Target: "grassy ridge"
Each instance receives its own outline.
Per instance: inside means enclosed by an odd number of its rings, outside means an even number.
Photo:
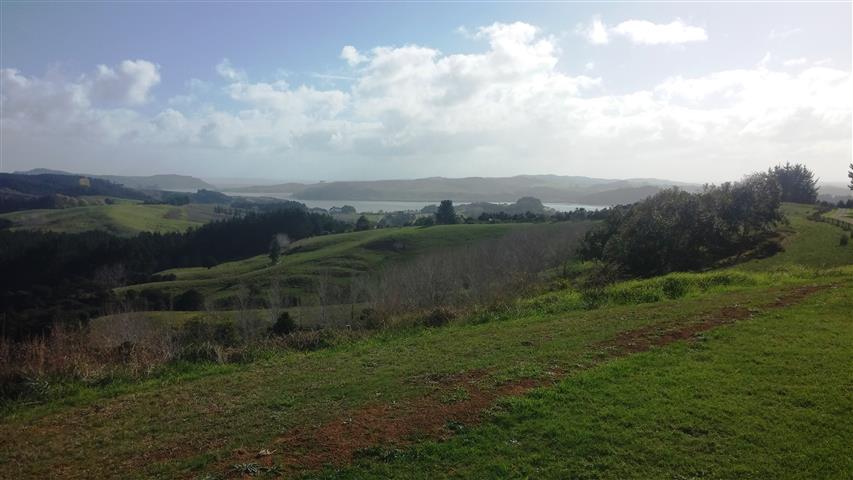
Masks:
[[[148,205],[120,199],[115,205],[97,205],[59,209],[29,210],[4,214],[0,216],[14,222],[12,229],[19,230],[46,230],[64,233],[76,233],[92,230],[102,230],[121,236],[130,236],[145,231],[166,233],[171,232],[182,232],[191,227],[198,226],[223,216],[214,212],[214,205],[192,204],[182,206],[162,205]]]
[[[519,228],[530,228],[529,224],[480,224],[476,225],[447,225],[425,228],[409,227],[382,229],[309,238],[295,242],[287,248],[277,264],[271,264],[267,255],[260,255],[247,259],[219,264],[209,269],[201,267],[172,269],[161,273],[176,275],[175,281],[135,285],[127,289],[141,290],[151,288],[174,294],[178,294],[189,289],[195,289],[212,299],[227,297],[234,294],[240,285],[259,291],[266,289],[273,277],[279,279],[284,293],[293,296],[304,296],[320,271],[328,271],[341,281],[349,276],[378,268],[382,263],[390,260],[410,258],[433,250],[464,245],[491,238],[497,238]]]
[[[780,229],[786,235],[783,241],[784,252],[765,259],[751,261],[737,267],[738,269],[752,271],[763,271],[782,270],[798,267],[817,269],[827,268],[837,265],[848,265],[853,264],[853,248],[839,246],[839,238],[843,231],[839,228],[826,223],[811,221],[805,217],[814,210],[812,206],[792,204],[783,204],[783,210],[789,222],[789,226],[784,226]]]

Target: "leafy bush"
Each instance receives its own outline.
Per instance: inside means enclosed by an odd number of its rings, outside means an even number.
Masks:
[[[197,311],[202,309],[204,305],[204,297],[201,293],[194,289],[190,289],[175,297],[174,302],[174,310],[183,311]]]
[[[839,244],[841,245],[839,246],[844,246],[848,245],[849,241],[849,236],[847,235],[849,234],[843,233],[840,238]]]
[[[687,293],[688,289],[686,281],[680,278],[668,277],[663,280],[661,287],[664,294],[667,298],[674,299],[681,298]]]
[[[276,321],[271,328],[271,332],[275,335],[281,336],[286,335],[292,333],[296,329],[296,325],[288,311],[283,311],[279,316]]]

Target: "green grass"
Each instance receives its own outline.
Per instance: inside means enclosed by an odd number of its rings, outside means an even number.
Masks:
[[[610,286],[593,306],[575,291],[562,290],[519,301],[504,311],[475,313],[441,328],[416,327],[380,332],[370,338],[308,353],[278,351],[250,364],[175,364],[142,381],[117,379],[109,384],[74,384],[42,404],[9,406],[0,422],[0,478],[201,478],[204,473],[222,474],[246,459],[234,457],[235,450],[277,449],[276,439],[294,427],[345,421],[351,411],[372,404],[405,404],[438,393],[443,406],[466,401],[469,394],[458,389],[445,391],[425,379],[467,372],[485,372],[480,382],[487,387],[526,378],[546,378],[550,370],[568,374],[558,385],[499,402],[480,425],[453,425],[457,434],[443,443],[425,439],[387,455],[364,456],[353,466],[306,475],[336,478],[840,478],[853,467],[847,448],[850,437],[853,327],[851,323],[853,267],[846,251],[837,249],[837,228],[805,220],[806,209],[787,206],[792,226],[784,254],[733,268],[697,274],[678,274]],[[703,334],[694,342],[680,342],[614,361],[602,345],[624,332],[643,328],[653,331],[692,324],[722,308],[746,308],[756,316]],[[321,262],[339,255],[375,255],[365,244],[402,230],[370,232],[371,237],[315,237],[300,253]],[[787,289],[813,284],[836,285],[792,306],[768,308]],[[392,254],[404,258],[453,239],[453,229],[412,240],[419,247]]]
[[[844,221],[848,223],[853,224],[853,209],[847,208],[845,209],[836,209],[829,212],[824,215]]]
[[[503,401],[484,424],[443,443],[426,442],[387,462],[365,461],[341,472],[328,471],[319,478],[427,478],[676,478],[799,478],[845,479],[853,469],[849,447],[853,434],[853,395],[849,388],[853,380],[850,360],[853,356],[853,298],[848,284],[798,305],[707,333],[697,344],[680,343],[612,362],[567,379],[554,388],[541,389],[523,397]]]
[[[805,217],[815,210],[813,206],[792,204],[785,204],[782,209],[791,224],[781,229],[788,234],[783,242],[784,252],[765,259],[751,261],[736,268],[751,271],[798,268],[820,269],[838,265],[853,265],[853,248],[839,246],[839,239],[843,230],[827,223],[811,221]]]
[[[203,267],[172,269],[160,273],[176,275],[175,281],[135,285],[127,288],[136,290],[155,289],[174,295],[190,289],[196,289],[211,299],[223,299],[234,295],[240,286],[245,286],[258,294],[268,289],[272,278],[277,278],[284,294],[297,297],[311,294],[314,282],[319,272],[328,271],[336,282],[346,282],[351,275],[375,270],[387,261],[402,260],[445,248],[465,245],[491,238],[497,238],[517,229],[531,228],[530,224],[479,224],[475,225],[447,225],[425,228],[409,227],[382,229],[314,237],[295,242],[287,248],[278,263],[273,265],[266,254],[246,259],[220,264],[208,269]],[[533,228],[553,228],[547,225]]]
[[[42,230],[66,233],[76,233],[92,230],[102,230],[121,236],[131,236],[143,231],[158,232],[182,232],[191,227],[198,226],[223,216],[214,212],[215,205],[190,204],[182,206],[162,205],[147,205],[130,201],[121,201],[112,205],[95,205],[62,209],[29,210],[4,214],[0,216],[14,222],[12,230]]]
[[[756,305],[773,300],[779,289],[769,288],[711,294],[689,300],[665,301],[654,304],[621,306],[571,314],[531,315],[482,324],[460,324],[438,329],[417,329],[381,334],[371,339],[311,353],[283,353],[267,360],[246,365],[198,366],[140,383],[121,383],[106,387],[81,387],[76,393],[48,404],[10,411],[0,430],[0,472],[6,469],[17,478],[38,478],[65,462],[65,478],[104,478],[120,472],[128,478],[148,478],[159,473],[164,479],[228,456],[235,448],[275,448],[273,439],[289,428],[307,422],[330,421],[340,413],[377,400],[388,402],[419,398],[436,388],[432,384],[410,380],[471,370],[488,370],[493,382],[538,375],[555,366],[567,370],[596,361],[597,344],[623,331],[648,325],[689,322],[725,304]],[[130,458],[160,458],[140,464],[125,464]],[[74,450],[75,458],[64,455]]]

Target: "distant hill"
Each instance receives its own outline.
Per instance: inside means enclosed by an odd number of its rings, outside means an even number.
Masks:
[[[818,200],[826,201],[834,203],[841,200],[842,201],[853,198],[853,190],[850,190],[845,184],[820,184],[818,192]]]
[[[587,194],[579,197],[576,203],[591,205],[630,204],[644,199],[657,193],[663,189],[663,186],[645,185],[637,187],[624,187]]]
[[[136,200],[150,200],[151,197],[140,191],[110,182],[106,180],[84,176],[65,174],[16,174],[0,173],[0,212],[8,212],[18,210],[40,208],[56,208],[81,205],[76,197],[99,196],[122,198]]]
[[[542,175],[523,175],[511,177],[481,177],[453,178],[435,177],[407,180],[343,181],[312,184],[290,183],[274,185],[246,187],[228,190],[235,193],[287,193],[298,199],[307,200],[421,201],[434,202],[449,198],[458,202],[511,202],[522,197],[534,197],[546,202],[584,203],[598,205],[635,202],[670,186],[678,186],[691,190],[699,187],[695,185],[657,179],[639,179],[619,180],[574,176]]]
[[[186,190],[193,191],[201,189],[210,190],[216,190],[216,187],[202,180],[195,177],[182,175],[168,174],[145,176],[131,176],[101,175],[81,174],[55,170],[37,168],[31,170],[19,172],[15,172],[15,174],[26,175],[38,175],[45,174],[86,176],[86,177],[102,179],[128,187],[137,189],[160,190]]]
[[[292,182],[287,183],[270,185],[261,185],[229,188],[225,189],[227,192],[234,193],[265,193],[288,194],[297,194],[309,186],[307,184]]]

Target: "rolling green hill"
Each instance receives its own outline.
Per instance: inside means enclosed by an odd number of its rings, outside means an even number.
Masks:
[[[180,232],[216,219],[225,217],[214,212],[215,205],[192,204],[180,206],[143,204],[131,201],[120,201],[112,205],[97,205],[59,209],[24,210],[0,215],[0,217],[13,221],[12,229],[48,230],[57,232],[74,233],[91,230],[103,230],[117,235],[128,236],[144,231],[157,232]]]
[[[332,281],[345,282],[350,276],[374,269],[387,260],[411,258],[429,251],[447,247],[459,246],[485,239],[498,237],[520,228],[530,228],[528,224],[480,224],[476,225],[449,225],[426,228],[410,227],[383,229],[315,237],[295,242],[287,247],[278,263],[273,266],[266,254],[238,261],[224,263],[210,268],[198,267],[166,270],[161,275],[176,275],[176,280],[136,285],[126,288],[139,291],[153,288],[174,296],[190,289],[196,289],[211,300],[226,300],[234,295],[243,286],[256,293],[268,288],[273,277],[279,281],[285,294],[297,297],[311,294],[312,286],[320,272],[329,272]]]
[[[848,478],[853,465],[848,449],[853,434],[850,359],[853,353],[853,247],[839,247],[840,228],[807,220],[808,207],[785,206],[790,219],[783,253],[739,266],[701,273],[682,273],[614,284],[592,297],[565,285],[500,309],[472,312],[442,328],[412,327],[386,331],[312,352],[274,350],[242,363],[176,364],[141,381],[83,382],[70,385],[47,385],[43,403],[8,405],[0,422],[0,476],[7,478],[245,478],[252,476],[329,479],[346,478]],[[365,261],[386,232],[377,231],[369,238],[314,238],[301,254],[334,264],[350,252]],[[424,245],[442,244],[471,226],[457,226],[418,240]],[[233,275],[255,275],[258,259],[221,266]],[[215,281],[202,270],[176,271],[188,282]]]

